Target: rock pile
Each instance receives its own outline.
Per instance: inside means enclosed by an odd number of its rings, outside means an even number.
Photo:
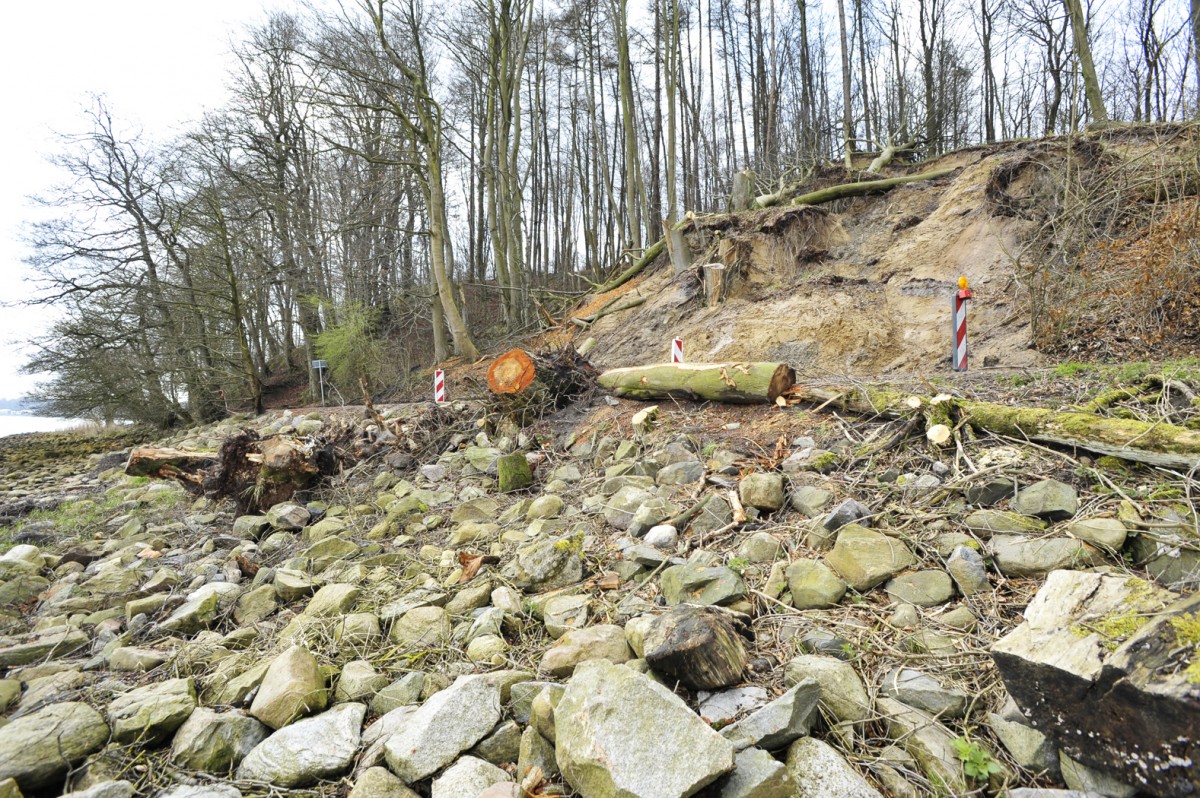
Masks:
[[[673,415],[662,411],[631,438],[614,432],[545,446],[516,428],[459,439],[435,461],[354,469],[311,501],[280,504],[261,516],[233,517],[229,507],[187,497],[177,487],[105,472],[99,493],[39,521],[40,543],[11,545],[0,556],[0,796],[86,791],[89,796],[238,796],[268,788],[334,790],[345,783],[351,797],[486,798],[562,792],[589,798],[765,798],[947,794],[1006,790],[1053,781],[1100,795],[1186,795],[1196,788],[1198,605],[1173,590],[1194,577],[1190,551],[1147,547],[1144,520],[1128,500],[1086,497],[1062,479],[1025,479],[1015,467],[967,472],[883,473],[869,486],[849,484],[809,455],[826,450],[803,438],[777,463],[732,450],[729,436],[671,432]],[[502,457],[526,462],[533,487],[508,491],[496,479]],[[320,431],[321,418],[255,419],[260,432]],[[189,447],[214,446],[235,427],[230,423],[194,435]],[[1116,572],[1125,558],[1141,560],[1160,584]],[[1176,528],[1155,534],[1194,535],[1182,513]],[[132,768],[139,756],[154,757],[152,768]]]

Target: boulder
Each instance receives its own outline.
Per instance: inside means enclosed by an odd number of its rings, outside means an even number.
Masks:
[[[275,658],[268,667],[250,709],[251,714],[273,729],[280,729],[298,718],[323,709],[328,705],[328,696],[324,677],[314,656],[301,646],[293,646]]]
[[[991,553],[1000,572],[1008,577],[1043,577],[1055,570],[1090,567],[1102,563],[1104,558],[1100,551],[1092,546],[1074,538],[1058,537],[1026,538],[1021,536],[997,535],[989,543]]]
[[[848,524],[838,531],[836,542],[826,561],[851,587],[860,592],[868,590],[915,565],[916,561],[912,553],[902,541],[856,524]]]
[[[1147,582],[1125,575],[1055,570],[1023,613],[1026,621],[992,646],[992,654],[1005,685],[1033,727],[1049,736],[1068,757],[1154,795],[1183,795],[1200,790],[1200,771],[1190,763],[1200,760],[1200,696],[1195,685],[1200,679],[1200,593],[1184,598]]]
[[[521,739],[521,727],[514,721],[508,720],[503,722],[490,734],[482,740],[470,751],[471,755],[497,766],[516,762],[519,755]]]
[[[796,510],[809,518],[815,518],[821,514],[834,496],[830,491],[812,486],[802,485],[792,490],[789,498],[792,505]]]
[[[669,567],[661,574],[661,590],[668,604],[729,605],[747,596],[747,589],[740,575],[726,566],[705,566],[697,562],[691,562]]]
[[[795,657],[785,665],[785,683],[789,685],[797,684],[810,677],[820,685],[820,704],[839,721],[858,722],[870,716],[870,703],[864,684],[852,665],[835,657],[812,654]]]
[[[138,672],[152,670],[167,661],[173,656],[172,652],[153,649],[130,647],[121,647],[112,651],[109,657],[109,668],[114,671],[127,671]]]
[[[773,512],[783,507],[785,500],[782,474],[767,472],[754,472],[743,477],[738,486],[739,499],[745,507],[753,507],[766,512]]]
[[[431,647],[450,636],[452,626],[449,615],[443,607],[426,606],[412,609],[395,621],[389,633],[390,640],[404,647],[415,648]]]
[[[354,660],[343,666],[334,695],[334,703],[361,701],[368,701],[389,684],[388,677],[376,671],[372,665],[367,660]]]
[[[180,785],[159,793],[155,798],[242,798],[242,794],[236,787],[226,784],[207,784],[199,786]]]
[[[366,711],[366,705],[346,702],[318,715],[297,722],[272,734],[250,751],[240,764],[236,774],[239,779],[262,782],[284,787],[302,787],[343,773],[348,770],[360,745],[362,724]]]
[[[616,528],[622,530],[628,529],[638,509],[647,501],[655,497],[650,491],[637,485],[626,485],[618,490],[607,499],[603,506],[602,514],[607,523]]]
[[[890,698],[880,696],[876,701],[876,709],[890,738],[915,759],[926,776],[933,782],[945,785],[951,794],[959,795],[970,791],[971,787],[964,776],[961,762],[954,748],[955,735],[930,714]]]
[[[702,719],[711,726],[718,728],[726,726],[738,716],[766,705],[771,698],[765,688],[754,686],[746,686],[713,692],[700,691],[697,695],[698,705],[697,710]]]
[[[1051,522],[1065,520],[1073,517],[1078,510],[1079,504],[1077,493],[1073,487],[1057,480],[1050,479],[1038,482],[1019,491],[1013,503],[1016,510],[1025,515],[1041,518]]]
[[[880,694],[939,717],[954,718],[962,717],[965,712],[969,697],[961,691],[945,688],[933,677],[913,669],[896,668],[886,674],[880,687]]]
[[[555,711],[557,761],[566,782],[584,798],[687,798],[734,768],[734,747],[710,728],[667,688],[633,669],[598,661],[581,669],[570,679]]]
[[[821,686],[812,677],[801,680],[782,695],[739,721],[722,729],[721,734],[733,743],[738,751],[754,746],[771,752],[787,746],[800,737],[807,735],[816,715]]]
[[[837,531],[847,525],[864,521],[860,526],[870,526],[869,519],[872,513],[867,506],[854,499],[846,499],[831,511],[824,520],[823,525],[825,529],[831,532]]]
[[[1012,758],[1020,767],[1035,773],[1046,773],[1052,777],[1059,776],[1058,750],[1046,735],[1022,722],[1008,720],[995,713],[988,715],[988,725]]]
[[[433,780],[431,788],[431,798],[465,798],[469,796],[475,797],[494,784],[511,781],[511,777],[505,771],[486,761],[470,756],[463,756],[447,769],[438,777]]]
[[[0,668],[22,665],[68,655],[90,643],[90,637],[79,628],[62,626],[18,638],[0,638]]]
[[[896,601],[906,603],[920,607],[934,607],[948,602],[954,596],[954,587],[950,576],[947,572],[939,570],[921,570],[900,574],[885,583],[884,590]]]
[[[374,766],[366,769],[359,775],[349,793],[348,798],[421,798],[418,794],[409,789],[403,782],[384,767]]]
[[[965,596],[972,596],[991,589],[987,569],[982,557],[976,550],[965,545],[956,545],[946,562],[946,568],[960,591]]]
[[[883,798],[845,759],[826,743],[811,737],[806,737],[794,742],[788,751],[786,768],[793,784],[793,798]]]
[[[822,561],[802,559],[792,562],[785,570],[793,607],[797,609],[823,609],[835,606],[840,602],[847,589],[847,584]]]
[[[583,564],[580,548],[571,538],[564,537],[532,543],[520,549],[516,558],[503,568],[502,574],[515,584],[529,592],[538,592],[567,586],[582,581]]]
[[[69,768],[79,763],[109,740],[110,730],[102,715],[84,702],[64,702],[47,706],[11,721],[0,728],[0,782],[12,777],[23,791],[39,791],[60,781]]]
[[[545,738],[535,729],[528,727],[521,733],[517,761],[517,775],[522,778],[532,768],[537,767],[546,778],[556,778],[561,774],[557,763],[554,744]]]
[[[438,692],[405,719],[402,726],[385,743],[385,757],[392,771],[406,784],[426,778],[444,767],[484,738],[500,720],[502,708],[501,687],[495,680],[484,675],[461,676],[447,688]]]
[[[1076,520],[1067,526],[1066,530],[1071,536],[1104,550],[1112,552],[1119,552],[1124,545],[1128,534],[1124,523],[1114,518],[1089,518]]]
[[[202,707],[196,709],[177,731],[171,745],[171,757],[174,764],[181,768],[223,775],[231,774],[250,751],[267,737],[271,730],[254,718],[240,712],[219,713],[210,709]]]
[[[711,790],[712,798],[792,798],[794,785],[785,764],[777,760],[766,751],[756,748],[748,748],[735,754],[735,770],[718,781]]]
[[[190,677],[154,683],[130,691],[120,696],[109,704],[107,710],[114,739],[127,743],[137,741],[150,747],[165,741],[188,719],[197,706],[196,692],[194,682]]]
[[[136,793],[134,784],[126,780],[113,780],[100,782],[84,789],[64,793],[60,798],[131,798]]]
[[[589,660],[604,660],[614,663],[623,663],[633,658],[633,654],[628,645],[623,628],[615,625],[598,625],[565,632],[554,645],[544,653],[540,668],[544,672],[556,677],[570,676],[579,663]]]

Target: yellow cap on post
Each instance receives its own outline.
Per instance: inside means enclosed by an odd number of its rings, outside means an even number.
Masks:
[[[968,281],[965,275],[959,277],[958,283],[958,287],[962,290],[968,290]]]

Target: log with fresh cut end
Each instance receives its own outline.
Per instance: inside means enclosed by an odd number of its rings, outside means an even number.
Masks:
[[[601,374],[598,380],[600,385],[619,397],[646,400],[673,398],[746,404],[755,403],[774,403],[775,399],[795,384],[795,371],[785,363],[774,362],[712,363],[669,363],[609,370]]]

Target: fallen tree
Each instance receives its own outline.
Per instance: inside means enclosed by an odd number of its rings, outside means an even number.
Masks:
[[[284,436],[263,438],[251,430],[243,430],[227,438],[218,453],[144,447],[133,448],[125,469],[127,475],[176,480],[192,493],[213,498],[234,498],[238,514],[262,511],[277,503],[288,500],[298,491],[311,487],[319,477],[336,473],[340,466],[332,444]]]
[[[714,364],[692,363],[672,363],[608,370],[598,377],[599,384],[617,396],[638,399],[652,399],[673,398],[746,404],[753,403],[774,403],[778,397],[794,385],[796,372],[787,364],[775,362],[741,363],[732,362]]]
[[[883,179],[835,185],[796,196],[792,194],[793,188],[758,197],[752,207],[759,209],[786,203],[797,205],[817,205],[837,200],[886,192],[898,186],[914,182],[926,181],[948,176],[955,171],[954,166],[916,174]],[[593,295],[602,294],[619,287],[635,277],[661,254],[667,246],[664,236],[650,246],[625,270],[604,284],[595,287]],[[673,227],[671,231],[682,231],[695,222],[690,214]]]
[[[790,392],[789,398],[819,402],[862,414],[899,418],[923,414],[929,423],[965,424],[980,434],[993,434],[1062,446],[1074,447],[1135,462],[1186,469],[1200,467],[1200,432],[1164,423],[1152,423],[1129,419],[1104,417],[1091,413],[1015,406],[950,397],[938,397],[938,402],[888,389],[859,387],[846,389],[799,387]]]

